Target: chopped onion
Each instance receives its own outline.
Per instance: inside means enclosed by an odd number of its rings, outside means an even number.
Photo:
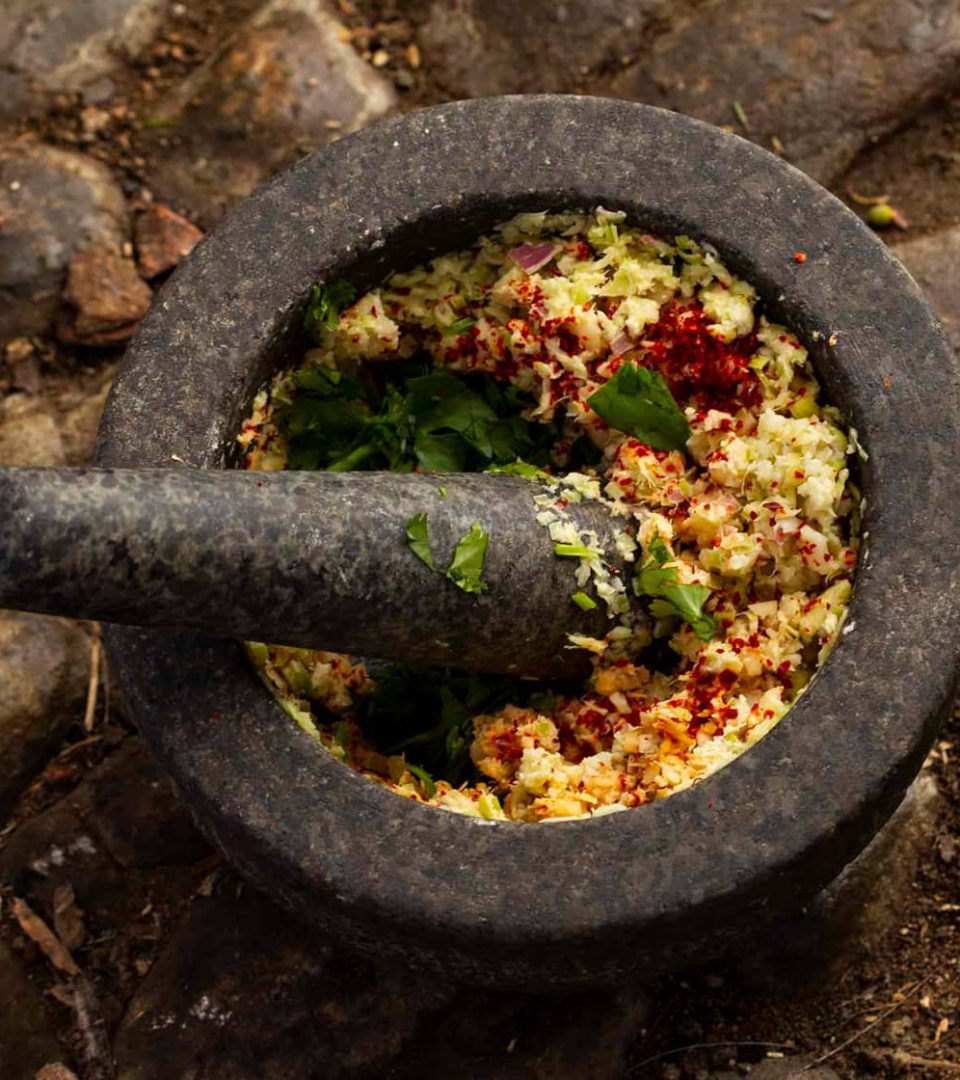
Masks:
[[[611,355],[615,357],[622,355],[630,349],[633,345],[633,341],[627,332],[623,329],[611,343],[610,348]]]
[[[544,266],[553,259],[554,253],[553,243],[545,242],[538,244],[523,244],[509,251],[507,256],[530,275]]]

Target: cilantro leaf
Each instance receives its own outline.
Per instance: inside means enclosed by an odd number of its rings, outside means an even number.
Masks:
[[[456,545],[451,563],[446,572],[446,576],[465,592],[479,594],[488,587],[482,580],[482,574],[489,542],[490,534],[483,531],[479,523],[474,523],[469,532],[462,537]]]
[[[671,394],[665,380],[661,374],[627,360],[615,375],[589,397],[587,403],[594,413],[614,428],[638,439],[655,450],[684,450],[691,433],[689,424]]]
[[[437,788],[434,780],[430,773],[425,769],[417,765],[409,763],[405,763],[406,769],[418,780],[425,790],[428,797],[432,798],[436,793]]]
[[[316,339],[320,339],[324,328],[332,330],[337,327],[341,310],[353,302],[356,296],[356,289],[348,282],[341,279],[331,282],[328,286],[313,285],[304,318],[304,328]]]
[[[432,571],[436,572],[436,567],[433,560],[430,548],[428,532],[427,515],[423,513],[419,513],[412,516],[406,524],[406,534],[408,545],[415,555]]]
[[[590,559],[599,558],[602,553],[598,550],[582,544],[559,543],[555,543],[554,548],[555,555],[565,557],[585,558]]]
[[[651,614],[657,618],[676,617],[688,623],[701,640],[708,641],[716,636],[717,628],[714,619],[703,611],[704,605],[711,595],[711,589],[701,585],[680,583],[674,561],[663,541],[658,538],[651,542],[647,549],[650,558],[640,566],[634,578],[634,590],[639,595],[647,595],[653,598],[650,607]]]
[[[497,464],[488,466],[483,472],[490,474],[507,475],[515,475],[530,478],[552,479],[547,472],[536,466],[524,461],[516,461],[505,464]]]
[[[455,321],[443,331],[443,337],[459,336],[466,332],[469,328],[476,324],[477,320],[471,317],[464,317]]]
[[[571,595],[571,599],[582,611],[590,611],[596,609],[597,605],[596,601],[586,593],[582,591],[578,591]]]

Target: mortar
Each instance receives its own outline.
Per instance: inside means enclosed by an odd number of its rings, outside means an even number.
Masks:
[[[713,244],[734,272],[755,284],[769,314],[794,329],[809,348],[818,378],[867,451],[858,480],[866,500],[860,565],[844,635],[808,689],[778,727],[730,766],[662,803],[592,820],[534,826],[471,819],[398,798],[325,754],[279,710],[234,642],[114,628],[107,632],[111,660],[146,740],[205,831],[240,871],[291,910],[352,943],[436,968],[452,978],[540,988],[664,972],[705,958],[755,931],[759,923],[794,913],[866,845],[896,805],[924,758],[953,692],[960,632],[958,570],[960,389],[951,351],[914,282],[852,213],[787,163],[733,135],[665,111],[603,99],[532,96],[468,101],[433,108],[366,130],[298,163],[250,198],[199,245],[157,297],[120,367],[102,424],[97,461],[106,466],[225,468],[233,464],[232,441],[257,389],[297,344],[310,285],[344,276],[362,290],[437,253],[455,250],[523,209],[624,209],[632,222],[665,235],[684,233]]]

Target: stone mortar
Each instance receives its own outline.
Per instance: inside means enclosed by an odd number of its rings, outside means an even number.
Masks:
[[[864,546],[845,634],[802,699],[776,729],[737,761],[704,782],[658,804],[594,820],[538,826],[482,822],[400,799],[324,754],[280,712],[233,642],[114,629],[109,632],[110,656],[146,738],[203,827],[239,869],[291,909],[364,948],[397,952],[456,978],[540,988],[661,972],[700,960],[804,903],[861,850],[891,813],[923,759],[954,688],[960,630],[958,535],[960,523],[960,389],[951,351],[914,282],[859,221],[825,190],[781,160],[732,134],[653,108],[601,99],[534,96],[476,100],[435,107],[367,130],[297,164],[249,199],[194,251],[157,298],[123,363],[102,422],[99,465],[227,467],[232,439],[258,388],[295,342],[310,285],[344,275],[362,289],[433,254],[456,248],[522,209],[604,207],[627,210],[633,222],[668,235],[682,232],[713,243],[730,266],[757,286],[768,311],[798,332],[810,348],[818,376],[869,454],[858,476],[867,501]]]

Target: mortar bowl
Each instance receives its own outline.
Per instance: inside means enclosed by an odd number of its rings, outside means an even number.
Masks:
[[[398,955],[462,981],[543,989],[679,970],[749,937],[760,925],[795,912],[861,851],[893,810],[919,768],[953,695],[960,631],[960,469],[960,389],[953,354],[916,285],[863,224],[830,194],[788,164],[735,135],[659,109],[595,98],[528,96],[474,100],[431,108],[363,131],[297,163],[248,199],[200,244],[161,291],[125,357],[103,418],[97,461],[106,466],[225,468],[233,464],[232,442],[255,393],[296,345],[310,286],[344,276],[362,290],[390,274],[466,244],[521,210],[614,208],[651,231],[711,242],[733,271],[756,285],[766,311],[801,336],[825,391],[865,448],[857,479],[865,500],[860,564],[844,634],[812,683],[777,728],[729,766],[667,800],[595,819],[539,825],[487,822],[402,800],[324,753],[285,716],[256,676],[237,642],[108,628],[110,658],[146,740],[203,828],[238,870],[290,910],[360,947]]]

